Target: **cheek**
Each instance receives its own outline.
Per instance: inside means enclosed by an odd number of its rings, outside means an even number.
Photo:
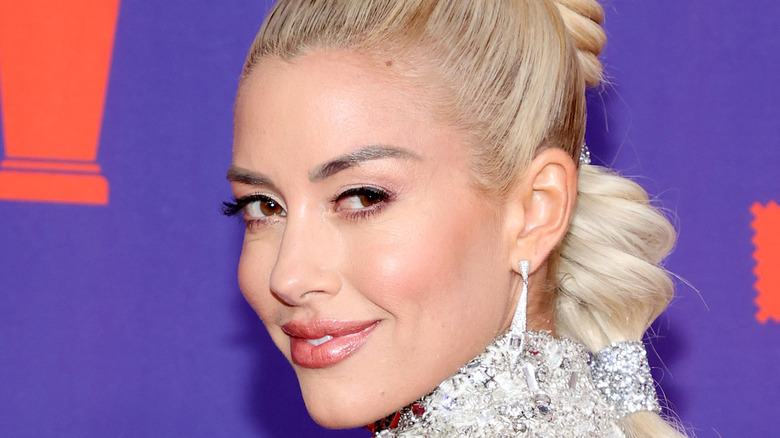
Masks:
[[[484,217],[450,208],[447,212],[456,220],[441,220],[440,216],[421,214],[413,221],[404,221],[403,226],[372,233],[370,246],[366,244],[365,236],[351,240],[346,252],[350,258],[348,278],[363,296],[389,315],[387,326],[390,331],[383,340],[382,361],[388,362],[383,369],[391,381],[396,378],[404,382],[410,369],[417,375],[409,394],[421,394],[431,390],[439,382],[481,351],[502,330],[509,296],[508,277],[501,270],[506,265],[497,261],[502,253],[499,238],[485,222]]]
[[[273,306],[271,302],[273,297],[270,292],[269,284],[270,274],[275,261],[274,252],[261,242],[251,242],[246,239],[241,254],[238,267],[238,279],[239,287],[246,300],[265,323],[272,317]]]
[[[393,315],[401,322],[410,323],[417,317],[424,317],[431,322],[436,318],[439,325],[450,325],[458,323],[442,314],[450,311],[462,314],[469,311],[461,307],[478,298],[487,278],[495,276],[495,268],[504,266],[494,261],[500,252],[497,248],[495,238],[481,222],[482,218],[451,212],[461,220],[439,220],[435,215],[419,215],[413,226],[406,220],[402,229],[382,231],[372,234],[371,245],[366,245],[363,238],[355,239],[346,252],[351,257],[349,278],[356,282],[355,286],[374,303]]]
[[[396,313],[399,307],[407,306],[419,299],[423,289],[431,283],[430,279],[438,276],[439,267],[430,262],[436,260],[436,244],[430,237],[410,227],[401,230],[389,229],[375,230],[370,237],[358,236],[350,236],[350,241],[344,253],[349,260],[342,264],[348,269],[346,276],[360,293],[377,305],[390,313]]]

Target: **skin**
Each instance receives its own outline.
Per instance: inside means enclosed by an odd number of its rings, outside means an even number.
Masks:
[[[469,154],[463,134],[439,120],[411,96],[418,95],[383,63],[373,63],[365,57],[348,52],[333,51],[305,54],[290,62],[272,58],[261,60],[241,83],[236,105],[233,163],[229,176],[236,199],[260,193],[279,205],[258,201],[243,208],[247,226],[239,268],[239,283],[243,293],[297,373],[306,406],[315,421],[329,428],[357,427],[381,418],[421,397],[479,353],[498,335],[509,327],[520,291],[517,261],[529,258],[533,271],[529,301],[529,328],[552,329],[549,299],[543,292],[547,256],[565,232],[576,191],[576,170],[570,158],[558,149],[541,153],[508,199],[500,201],[475,191],[469,168]],[[280,327],[287,322],[321,320],[380,321],[361,348],[334,366],[312,370],[292,362],[289,337]],[[323,165],[352,153],[378,147],[398,152],[380,157],[342,162],[323,175]],[[390,198],[379,200],[345,191],[363,187],[384,190]]]

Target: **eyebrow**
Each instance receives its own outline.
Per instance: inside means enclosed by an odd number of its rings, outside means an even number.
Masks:
[[[237,182],[254,186],[267,186],[274,187],[274,185],[270,178],[265,175],[253,172],[234,165],[231,165],[227,173],[227,179],[232,182]]]
[[[325,179],[337,173],[360,164],[367,161],[390,158],[408,159],[421,160],[420,156],[412,152],[402,148],[384,145],[371,145],[346,153],[318,166],[309,172],[309,177],[310,181],[315,182]]]
[[[339,172],[358,165],[367,161],[390,158],[422,160],[420,156],[410,151],[397,147],[382,145],[370,145],[344,154],[316,167],[308,173],[310,181],[317,182],[327,178]],[[227,179],[232,182],[236,182],[254,186],[266,186],[271,188],[275,187],[270,177],[236,166],[232,164],[227,173]]]

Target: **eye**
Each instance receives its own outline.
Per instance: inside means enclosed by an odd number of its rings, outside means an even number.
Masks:
[[[391,199],[391,195],[383,190],[371,187],[357,187],[345,191],[338,195],[335,201],[337,211],[347,211],[374,210],[378,208],[384,203]]]
[[[235,202],[223,202],[223,213],[228,216],[235,216],[242,212],[247,223],[254,220],[260,220],[274,216],[278,216],[282,217],[286,216],[286,212],[279,202],[268,196],[259,194],[251,195],[236,199]]]
[[[273,216],[286,216],[286,212],[284,209],[278,202],[271,198],[263,195],[252,195],[257,199],[251,200],[245,204],[244,209],[245,214],[248,218],[252,219]]]

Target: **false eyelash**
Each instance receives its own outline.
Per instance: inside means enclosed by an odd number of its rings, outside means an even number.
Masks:
[[[222,202],[222,214],[229,217],[237,215],[241,210],[242,207],[238,207],[238,203],[235,198],[233,198],[233,201],[226,201]]]
[[[257,201],[268,202],[278,202],[267,196],[259,194],[255,194],[237,198],[233,197],[233,202],[229,201],[222,202],[222,214],[229,217],[231,216],[235,216],[242,212],[247,205]]]
[[[233,201],[226,201],[222,202],[222,214],[225,216],[230,217],[238,215],[243,209],[247,203],[246,202],[242,202],[244,198],[240,200],[233,197]]]
[[[349,189],[335,196],[332,200],[333,204],[342,199],[350,196],[370,194],[378,198],[378,202],[367,208],[355,210],[347,210],[342,213],[347,220],[356,221],[366,219],[380,212],[394,199],[394,195],[384,190],[372,187],[363,186]]]
[[[368,193],[380,199],[379,203],[380,202],[384,202],[392,199],[392,195],[385,191],[384,190],[372,187],[362,186],[364,187],[357,187],[349,189],[335,196],[332,200],[332,202],[336,202],[341,199],[347,197],[351,196],[364,194]]]

